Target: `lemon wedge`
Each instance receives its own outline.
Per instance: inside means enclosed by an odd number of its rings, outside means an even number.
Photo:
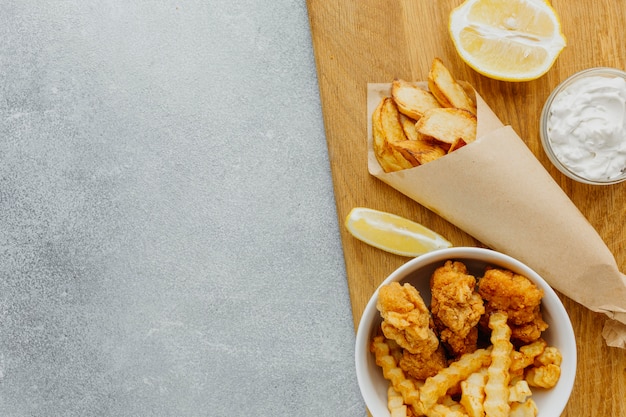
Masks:
[[[352,209],[346,218],[345,225],[348,231],[356,238],[370,245],[394,254],[409,257],[416,257],[425,253],[438,249],[452,247],[451,243],[435,232],[420,224],[390,213],[362,207],[357,207]]]
[[[539,78],[550,69],[566,44],[558,15],[548,2],[543,0],[467,0],[450,13],[449,26],[450,36],[459,55],[467,64],[478,72],[490,78],[507,81],[527,81]]]

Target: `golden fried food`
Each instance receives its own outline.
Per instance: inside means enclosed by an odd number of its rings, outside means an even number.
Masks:
[[[419,140],[417,131],[415,126],[416,120],[409,117],[401,113],[400,114],[400,122],[407,140],[402,142],[415,141]]]
[[[560,351],[540,337],[526,343],[519,341],[514,346],[513,337],[516,329],[532,327],[541,334],[541,328],[545,326],[539,310],[542,291],[526,278],[506,270],[488,268],[482,278],[473,277],[462,262],[449,260],[431,274],[431,312],[426,306],[419,292],[410,284],[391,283],[380,287],[377,307],[384,319],[377,333],[372,339],[370,347],[385,379],[389,381],[388,407],[392,416],[425,417],[536,417],[538,411],[532,396],[532,387],[553,388],[560,378],[562,357]],[[472,335],[478,331],[480,320],[488,322],[490,346],[477,345]],[[470,353],[446,354],[445,346],[474,350]]]
[[[562,360],[562,356],[560,351],[556,347],[552,346],[547,346],[544,350],[536,359],[535,362],[536,365],[546,365],[550,364],[561,365]]]
[[[466,266],[461,262],[448,260],[444,265],[436,269],[431,277],[430,285],[431,289],[431,310],[436,328],[439,333],[441,340],[449,350],[453,356],[457,357],[465,353],[473,352],[477,347],[478,330],[477,326],[481,317],[485,312],[482,298],[476,291],[476,278],[468,273]]]
[[[390,417],[407,417],[407,406],[405,405],[401,394],[399,393],[390,385],[387,392],[388,402],[388,408],[390,412]]]
[[[475,104],[473,98],[473,89],[469,84],[455,80],[439,58],[435,58],[428,81],[429,91],[417,84],[398,79],[393,80],[391,87],[391,96],[382,98],[372,115],[372,145],[375,157],[384,171],[388,173],[411,168],[436,160],[476,140],[477,121]]]
[[[406,160],[414,166],[418,166],[437,159],[443,156],[448,152],[443,147],[435,141],[427,139],[424,140],[420,139],[418,140],[408,140],[391,144],[390,145],[393,149],[400,153],[404,158]]]
[[[477,121],[476,116],[468,111],[463,109],[451,108],[438,108],[429,110],[417,121],[415,126],[419,137],[434,139],[449,145],[454,143],[460,138],[466,143],[472,142],[476,139]]]
[[[560,366],[553,364],[550,364],[538,367],[534,367],[528,370],[526,374],[526,380],[530,386],[545,388],[551,388],[555,386],[558,381],[560,377]]]
[[[545,348],[543,352],[535,358],[534,366],[530,368],[526,374],[526,379],[531,387],[532,386],[546,388],[551,388],[555,386],[559,379],[561,370],[560,365],[562,361],[562,357],[560,351],[554,347],[550,346]]]
[[[391,95],[397,105],[400,112],[415,120],[419,120],[427,110],[442,107],[432,93],[412,83],[400,79],[396,79],[392,82]]]
[[[436,375],[439,371],[447,366],[447,360],[444,348],[440,345],[438,349],[436,350],[429,356],[418,354],[413,354],[406,350],[404,352],[402,357],[399,362],[399,366],[408,374],[412,377],[419,380],[424,380],[429,377]]]
[[[376,158],[385,172],[389,172],[404,169],[411,168],[412,164],[408,161],[397,151],[390,146],[391,143],[407,140],[404,130],[400,122],[400,116],[396,106],[391,98],[384,98],[374,112],[372,118],[373,147]]]
[[[484,407],[486,415],[490,417],[508,417],[510,409],[508,400],[509,396],[509,385],[510,379],[509,370],[511,362],[511,353],[514,347],[510,341],[511,330],[507,324],[507,317],[506,313],[500,312],[496,312],[489,316],[489,327],[492,329],[491,340],[493,347],[491,354],[491,363],[487,371],[487,383],[485,386],[485,396]]]
[[[384,378],[390,382],[395,391],[401,393],[404,403],[410,406],[417,415],[423,415],[420,400],[420,393],[416,384],[412,379],[406,377],[404,373],[398,365],[384,336],[378,335],[373,338],[370,347],[370,351],[375,355],[376,364],[382,368]]]
[[[479,349],[474,352],[462,355],[458,360],[453,362],[436,375],[427,379],[420,390],[421,396],[421,400],[424,410],[429,410],[438,402],[439,398],[443,397],[447,391],[466,379],[473,373],[485,366],[491,363],[491,349]]]
[[[418,291],[410,283],[401,284],[394,282],[383,286],[379,289],[377,307],[383,319],[381,327],[385,337],[393,340],[410,353],[431,356],[439,346],[439,341],[431,325],[432,321],[430,313]]]
[[[461,390],[462,392],[460,402],[465,409],[469,417],[484,417],[485,414],[483,405],[485,397],[484,389],[486,382],[487,370],[484,368],[470,375],[466,380],[461,382]]]
[[[524,369],[534,364],[536,358],[540,356],[544,351],[547,345],[546,341],[541,338],[527,345],[521,346],[518,351],[513,351],[511,356],[512,360],[510,371],[517,374],[524,371]]]
[[[532,395],[529,385],[527,381],[523,379],[517,381],[509,387],[509,395],[508,399],[509,403],[517,402],[521,403],[525,401],[529,397]]]
[[[509,417],[536,417],[538,414],[538,410],[536,405],[532,398],[528,398],[525,402],[521,403],[514,403],[511,405],[511,409]]]
[[[450,72],[439,58],[434,58],[428,77],[428,83],[429,89],[443,107],[447,107],[464,109],[476,115],[476,105],[461,84],[456,81]]]
[[[467,414],[463,410],[453,406],[442,404],[435,404],[431,409],[427,411],[426,416],[429,417],[467,417]]]
[[[462,138],[457,138],[450,146],[450,147],[447,152],[450,153],[466,145],[468,143]]]
[[[542,317],[540,307],[543,291],[527,278],[508,270],[492,268],[487,270],[478,283],[478,292],[485,301],[485,309],[487,314],[499,311],[505,312],[508,317],[508,323],[511,328],[513,339],[518,342],[529,343],[537,340],[548,326]]]

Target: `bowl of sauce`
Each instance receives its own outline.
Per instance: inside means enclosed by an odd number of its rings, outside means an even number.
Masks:
[[[564,175],[581,183],[597,185],[606,185],[613,184],[626,180],[626,72],[614,68],[598,67],[581,71],[571,76],[561,83],[549,96],[543,108],[540,123],[540,134],[543,147],[549,159]]]

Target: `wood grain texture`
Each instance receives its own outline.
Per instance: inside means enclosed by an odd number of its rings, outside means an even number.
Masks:
[[[538,80],[521,83],[510,83],[493,80],[480,75],[463,63],[456,53],[447,32],[448,13],[462,0],[307,0],[327,140],[340,225],[352,207],[363,206],[395,213],[421,223],[445,236],[456,246],[476,246],[481,244],[451,224],[368,174],[366,143],[366,86],[368,82],[389,82],[395,77],[411,80],[424,80],[434,56],[441,57],[456,77],[472,83],[503,122],[512,126],[532,151],[598,231],[614,254],[621,270],[626,271],[626,183],[602,188],[576,183],[563,176],[552,166],[541,148],[538,130],[540,113],[544,102],[553,88],[569,75],[588,67],[607,66],[626,69],[626,38],[622,27],[626,18],[626,0],[553,0],[552,5],[560,15],[568,44],[551,70]],[[574,390],[563,417],[607,417],[626,416],[626,351],[607,347],[600,335],[604,316],[592,312],[565,297],[561,297],[573,322],[578,348],[579,362]],[[385,253],[357,241],[341,226],[341,234],[355,327],[369,298],[382,279],[408,259]]]

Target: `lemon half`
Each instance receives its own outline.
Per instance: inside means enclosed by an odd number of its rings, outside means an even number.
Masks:
[[[352,209],[346,218],[345,225],[348,231],[356,238],[370,245],[394,254],[409,257],[415,257],[434,250],[451,247],[451,243],[435,232],[420,224],[390,213],[362,207],[357,207]]]
[[[527,81],[539,78],[549,70],[566,45],[566,40],[561,31],[561,24],[556,12],[549,3],[543,0],[467,0],[450,13],[449,26],[450,36],[459,55],[467,64],[478,72],[490,78],[507,81]]]

